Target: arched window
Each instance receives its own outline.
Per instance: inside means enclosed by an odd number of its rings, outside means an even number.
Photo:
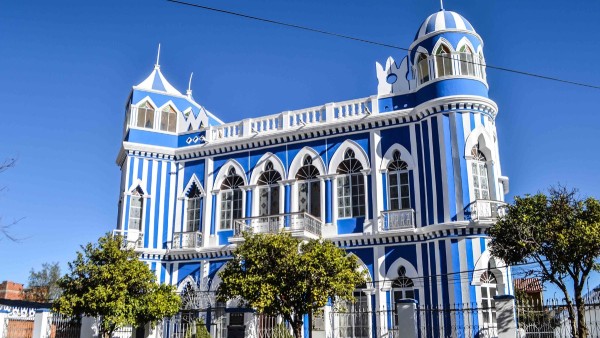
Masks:
[[[308,154],[303,160],[303,166],[298,171],[295,178],[298,180],[299,198],[298,202],[299,207],[298,211],[302,212],[306,212],[318,218],[321,218],[321,205],[320,180],[316,177],[320,174],[318,170],[312,163],[312,159]]]
[[[477,199],[482,199],[486,200],[490,199],[489,189],[488,170],[485,156],[479,149],[479,144],[477,144],[471,149],[472,162],[471,166],[472,170],[472,174],[475,197]]]
[[[466,46],[462,46],[459,52],[461,74],[463,75],[470,76],[475,76],[473,52],[472,51],[469,47],[465,45]]]
[[[259,176],[257,184],[260,186],[259,193],[259,216],[267,216],[279,214],[279,203],[280,189],[279,182],[282,178],[280,173],[275,170],[271,161],[267,161],[265,165],[263,173]]]
[[[488,269],[481,275],[480,280],[481,295],[483,314],[483,318],[484,326],[488,327],[495,325],[496,321],[496,317],[495,302],[494,297],[497,293],[497,281],[488,264]]]
[[[200,209],[201,193],[196,184],[193,184],[187,196],[187,213],[186,232],[194,232],[199,230],[200,226],[200,217],[201,207]]]
[[[389,187],[389,206],[390,210],[396,210],[409,209],[411,208],[410,197],[410,189],[408,165],[406,162],[402,161],[400,151],[397,150],[392,153],[392,159],[389,163],[387,169],[388,169]]]
[[[360,217],[365,216],[365,195],[364,178],[361,172],[363,169],[362,164],[355,157],[355,152],[351,149],[347,149],[344,155],[344,159],[339,165],[337,169],[337,174],[342,175],[337,178],[338,208],[338,216],[341,218]]]
[[[398,278],[395,279],[392,284],[392,291],[394,308],[393,309],[395,324],[396,326],[398,323],[398,317],[395,304],[401,299],[415,299],[414,282],[410,278],[406,276],[406,269],[404,266],[400,266],[397,271],[398,273]]]
[[[163,108],[161,112],[161,116],[160,129],[162,131],[175,132],[176,130],[177,115],[176,111],[170,106],[166,106],[168,107]]]
[[[452,75],[452,61],[450,51],[447,46],[442,44],[438,48],[435,54],[436,54],[435,58],[436,62],[437,72],[437,77],[440,77]]]
[[[484,58],[482,52],[479,52],[479,56],[478,59],[480,75],[485,81],[486,78],[485,67],[485,63]]]
[[[136,187],[131,194],[130,204],[129,215],[128,229],[133,230],[138,230],[138,231],[142,229],[143,201],[143,193],[140,187]]]
[[[220,187],[221,193],[220,229],[231,229],[234,221],[241,218],[242,218],[242,191],[240,188],[244,183],[243,179],[236,172],[235,168],[231,167],[229,170]]]
[[[429,67],[428,58],[426,54],[420,53],[418,58],[417,65],[418,72],[419,76],[419,83],[424,83],[428,81],[429,81],[430,77],[429,72]]]
[[[136,125],[137,127],[153,129],[154,117],[154,109],[148,102],[144,102],[141,106],[138,107],[137,123]]]

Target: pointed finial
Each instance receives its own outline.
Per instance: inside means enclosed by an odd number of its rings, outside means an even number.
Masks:
[[[193,72],[192,72],[189,79],[188,89],[186,93],[187,96],[190,97],[191,97],[192,93],[191,86],[193,74]]]
[[[156,61],[155,68],[160,68],[159,62],[160,54],[160,48],[161,46],[159,42],[158,47],[158,49]]]
[[[444,9],[443,0],[440,0],[440,7],[443,12]]]

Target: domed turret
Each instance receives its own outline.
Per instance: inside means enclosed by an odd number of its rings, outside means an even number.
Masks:
[[[415,41],[435,32],[446,31],[469,32],[476,34],[475,30],[471,24],[463,17],[456,12],[441,10],[440,11],[429,16],[421,25],[415,36]]]

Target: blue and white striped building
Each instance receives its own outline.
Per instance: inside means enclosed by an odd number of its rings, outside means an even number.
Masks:
[[[509,270],[489,255],[486,230],[495,220],[508,189],[508,178],[502,175],[495,121],[499,108],[489,97],[482,38],[465,18],[454,12],[442,10],[429,16],[419,28],[408,53],[399,63],[390,57],[384,65],[376,64],[378,83],[376,94],[362,98],[226,123],[193,99],[190,89],[184,95],[168,82],[157,63],[149,77],[133,88],[127,102],[124,134],[117,162],[122,172],[117,229],[139,252],[161,281],[183,288],[188,282],[208,281],[205,286],[214,291],[219,285],[218,273],[239,241],[241,231],[265,232],[284,231],[303,238],[325,237],[358,257],[372,282],[356,292],[358,301],[354,307],[372,311],[373,318],[352,325],[364,325],[366,334],[340,330],[336,336],[381,336],[394,325],[393,315],[375,317],[374,312],[391,310],[398,299],[411,297],[428,306],[475,302],[479,304],[490,302],[493,295],[512,293]],[[235,304],[228,304],[223,318],[225,326],[234,322]],[[493,325],[493,310],[475,317],[482,325]],[[242,316],[245,324],[252,320],[252,313]],[[227,329],[212,334],[227,336]],[[324,330],[333,330],[330,322]]]

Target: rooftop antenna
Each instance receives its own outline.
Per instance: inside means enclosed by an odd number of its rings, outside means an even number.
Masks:
[[[191,97],[192,93],[191,86],[193,74],[193,72],[192,72],[189,79],[188,89],[186,93],[187,96],[190,97]]]
[[[442,12],[444,10],[443,1],[444,0],[440,0],[440,5]]]
[[[160,68],[159,62],[160,54],[160,48],[161,46],[159,42],[158,47],[158,49],[156,61],[155,68]]]

